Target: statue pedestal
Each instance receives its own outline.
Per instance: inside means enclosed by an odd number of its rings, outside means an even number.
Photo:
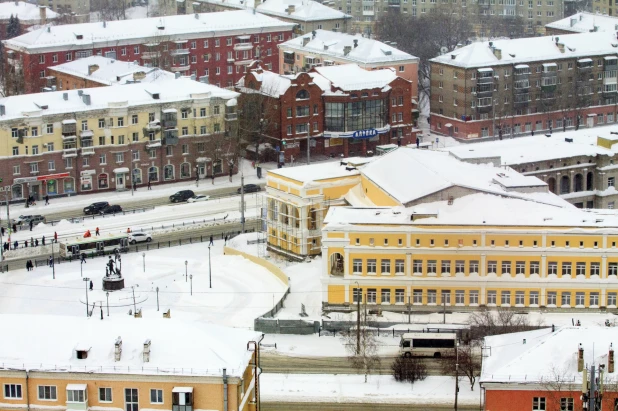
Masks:
[[[115,291],[120,290],[124,288],[124,278],[123,278],[119,276],[112,276],[110,277],[104,277],[102,280],[102,287],[104,291]]]

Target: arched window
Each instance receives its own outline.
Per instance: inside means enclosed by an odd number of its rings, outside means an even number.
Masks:
[[[288,208],[287,204],[283,203],[282,202],[280,213],[280,219],[281,223],[285,224],[289,224]]]
[[[560,194],[568,194],[570,191],[570,178],[567,176],[562,176],[560,182]]]
[[[591,191],[594,190],[593,179],[593,174],[592,172],[588,172],[587,174],[586,181],[586,189],[587,191]]]
[[[578,192],[583,191],[583,175],[581,174],[576,174],[575,177],[575,192]]]
[[[190,163],[184,162],[186,163],[182,163],[180,167],[181,178],[190,178],[191,176],[191,168]]]
[[[148,168],[148,181],[153,182],[155,182],[159,180],[158,169],[159,168],[155,166]]]
[[[134,168],[133,171],[133,184],[142,184],[142,170],[139,168]]]
[[[547,180],[548,187],[550,192],[556,194],[556,182],[555,178],[552,177]]]
[[[310,95],[308,91],[303,89],[303,90],[298,91],[296,95],[296,99],[302,100],[309,99],[310,97]]]
[[[99,189],[106,189],[110,186],[109,185],[108,175],[104,173],[98,175],[98,185]]]
[[[168,181],[169,180],[173,180],[174,178],[174,166],[170,164],[164,166],[164,180]]]
[[[344,273],[344,258],[342,254],[338,253],[333,253],[330,257],[330,274],[333,275],[343,275]]]

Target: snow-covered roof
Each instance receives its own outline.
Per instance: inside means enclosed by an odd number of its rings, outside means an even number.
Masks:
[[[344,64],[340,65],[321,67],[315,67],[315,71],[331,83],[333,87],[338,88],[344,91],[352,91],[385,87],[398,77],[394,70],[389,68],[376,70],[364,70],[356,64]]]
[[[369,64],[395,62],[399,63],[418,62],[419,58],[379,41],[358,35],[352,35],[343,33],[324,30],[314,30],[315,36],[311,32],[287,41],[278,45],[281,50],[285,50],[298,51],[307,54],[316,54],[322,56],[331,56],[340,60],[348,61],[352,63],[365,64]],[[349,53],[345,55],[344,47],[350,47]],[[304,39],[310,40],[303,46]],[[355,41],[357,42],[357,47],[353,46]]]
[[[548,137],[542,134],[533,136],[461,145],[449,147],[445,149],[461,160],[482,159],[487,159],[500,156],[501,164],[509,166],[556,159],[563,159],[581,156],[614,155],[618,150],[618,146],[611,150],[597,145],[598,135],[608,139],[612,136],[609,131],[618,131],[618,127],[614,126],[597,129],[581,129],[577,131],[571,131],[555,133]],[[572,139],[572,142],[568,142],[564,139]]]
[[[0,104],[5,106],[6,114],[0,117],[0,121],[10,120],[18,118],[80,112],[85,111],[106,109],[110,107],[121,107],[169,103],[181,101],[215,98],[229,99],[238,97],[238,93],[207,84],[194,81],[184,77],[177,79],[169,79],[161,78],[154,82],[119,85],[83,89],[83,95],[90,95],[90,104],[86,104],[78,94],[78,90],[60,91],[10,96],[0,99]],[[68,94],[68,99],[64,101],[63,94]]]
[[[618,41],[614,32],[596,32],[592,33],[570,34],[563,35],[512,39],[504,39],[492,40],[492,47],[500,50],[501,58],[497,57],[491,49],[488,41],[476,42],[432,59],[429,61],[464,68],[481,68],[502,65],[510,65],[531,62],[545,62],[550,63],[555,60],[611,55],[615,57],[618,52]],[[557,43],[564,44],[563,52]]]
[[[175,74],[158,68],[150,68],[141,66],[135,62],[124,62],[109,58],[100,56],[90,56],[92,57],[83,58],[68,62],[48,68],[52,74],[55,71],[90,80],[96,81],[102,84],[110,85],[117,84],[124,84],[128,82],[134,81],[134,74],[139,73],[144,73],[145,77],[139,80],[141,82],[152,82],[162,77],[169,79],[173,79]],[[90,75],[89,70],[92,65],[96,65],[99,67]]]
[[[20,315],[1,314],[2,323],[21,332],[17,333],[1,333],[0,338],[0,368],[98,373],[221,376],[224,367],[230,375],[241,377],[251,357],[251,352],[247,350],[247,342],[258,338],[258,332],[218,326],[204,322],[198,323],[163,318],[159,315],[155,318],[135,318],[127,316],[112,316],[100,321],[95,310],[95,315],[89,318],[70,316]],[[119,336],[122,341],[122,352],[120,361],[114,361],[115,343]],[[77,359],[75,348],[90,346],[86,359]],[[143,362],[144,342],[151,341],[149,362]]]
[[[10,19],[10,16],[17,16],[21,23],[40,23],[40,10],[38,5],[29,3],[22,1],[15,2],[13,1],[1,3],[0,12],[0,20],[6,20]],[[45,11],[47,20],[52,20],[58,18],[58,13],[57,13],[47,7]]]
[[[317,163],[309,165],[282,168],[278,169],[268,170],[269,175],[280,176],[301,182],[306,186],[312,182],[317,181],[350,176],[359,176],[359,170],[363,165],[353,168],[347,169],[348,159],[342,159],[341,161]]]
[[[565,327],[557,328],[553,333],[551,328],[547,328],[531,331],[493,336],[485,338],[485,349],[480,380],[481,384],[501,383],[528,384],[537,384],[542,381],[555,381],[556,373],[562,379],[575,385],[574,390],[581,389],[582,373],[577,371],[577,357],[580,343],[584,351],[584,365],[598,365],[604,364],[607,370],[610,343],[615,348],[618,344],[618,333],[615,327],[592,327]]]
[[[197,14],[168,16],[126,20],[53,26],[42,28],[5,41],[8,48],[21,48],[39,52],[50,49],[63,49],[70,45],[74,49],[99,47],[122,44],[136,44],[143,43],[150,39],[154,41],[206,38],[240,34],[258,33],[282,30],[291,30],[294,25],[259,13],[255,14],[247,10]]]
[[[517,190],[535,188],[540,192],[548,185],[536,177],[525,176],[509,168],[501,168],[486,164],[479,165],[462,162],[445,152],[422,150],[405,147],[401,147],[377,158],[362,169],[362,174],[403,205],[442,190],[456,186],[487,193],[519,198],[524,198],[528,195]],[[554,195],[546,197],[545,201],[554,204],[563,204],[565,201]]]
[[[284,94],[288,90],[291,85],[291,80],[295,76],[283,75],[259,68],[259,69],[251,71],[257,81],[261,82],[260,93],[273,97],[278,97]],[[245,77],[243,77],[236,84],[242,92],[251,92],[251,89],[245,87]]]
[[[204,3],[223,6],[228,8],[249,9],[256,8],[257,12],[290,20],[308,22],[315,21],[342,19],[349,19],[351,16],[312,0],[266,0],[262,3],[258,2],[257,8],[254,0],[199,0]],[[295,7],[293,11],[288,8],[291,6]]]
[[[545,25],[546,28],[575,32],[573,33],[585,33],[594,31],[607,32],[615,32],[618,25],[618,17],[586,12],[580,12],[560,20],[555,21]]]

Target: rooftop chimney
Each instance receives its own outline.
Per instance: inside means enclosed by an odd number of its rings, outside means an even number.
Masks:
[[[63,100],[67,101],[68,99],[68,92],[64,92],[63,95]]]
[[[565,52],[565,47],[564,43],[559,43],[557,42],[556,44],[562,54],[563,53]]]
[[[357,48],[358,46],[358,39],[354,39],[353,41],[354,45],[354,48]]]
[[[344,56],[347,56],[350,52],[352,48],[350,47],[352,46],[344,46]]]
[[[177,79],[181,77],[181,73],[180,72],[176,72],[174,73],[175,75],[175,79]]]
[[[570,21],[570,27],[572,27],[577,23],[577,19],[575,18],[571,18]]]
[[[119,336],[115,342],[115,362],[120,361],[121,357],[122,349],[122,340],[120,336]]]
[[[39,6],[40,23],[41,25],[45,25],[46,23],[46,6]]]
[[[501,60],[502,56],[501,49],[499,49],[494,47],[493,49],[493,53],[497,59]]]
[[[91,105],[91,96],[88,94],[84,93],[82,96],[82,97],[84,104],[89,105]]]
[[[149,362],[150,358],[150,353],[151,341],[152,340],[148,339],[144,342],[143,353],[143,362]]]
[[[5,105],[0,105],[0,116],[4,116],[6,114],[6,110]]]
[[[99,66],[96,64],[90,64],[92,65],[88,65],[88,75],[90,75],[99,69]]]
[[[584,350],[582,344],[580,343],[578,347],[578,355],[577,360],[578,368],[578,372],[582,372],[584,368]]]
[[[295,5],[289,5],[287,9],[286,8],[286,13],[287,11],[288,15],[293,13],[294,11],[295,13]]]
[[[614,373],[615,366],[614,355],[613,345],[614,344],[610,343],[608,358],[608,373]]]
[[[134,81],[138,81],[142,80],[146,77],[146,73],[144,71],[141,71],[133,73],[133,79]]]
[[[313,30],[312,33],[312,38],[315,39],[316,35],[317,34],[315,30]]]
[[[307,45],[306,44],[310,41],[310,38],[308,37],[303,37],[302,43],[303,47]]]

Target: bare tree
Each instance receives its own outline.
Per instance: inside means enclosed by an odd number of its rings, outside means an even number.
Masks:
[[[349,354],[348,358],[355,369],[364,374],[365,382],[367,382],[367,378],[371,371],[380,368],[381,361],[378,352],[378,348],[379,344],[375,332],[369,327],[368,320],[368,316],[365,310],[361,309],[359,322],[342,335],[343,342]]]
[[[543,389],[547,394],[546,411],[560,411],[568,408],[562,403],[571,397],[573,392],[579,388],[575,386],[573,377],[569,375],[568,368],[560,368],[552,364],[549,368],[547,375],[542,375],[539,382]]]
[[[406,381],[412,383],[418,380],[421,381],[427,377],[427,372],[425,364],[417,357],[397,356],[391,366],[394,379],[401,382]]]
[[[523,314],[519,314],[515,311],[504,308],[500,308],[493,310],[485,308],[471,313],[468,319],[468,323],[471,327],[471,331],[472,339],[481,339],[486,336],[525,331],[536,327],[531,325],[527,317]]]
[[[466,345],[462,345],[457,348],[457,355],[447,357],[442,360],[442,372],[446,375],[451,375],[460,377],[467,377],[469,381],[471,389],[473,392],[476,380],[480,375],[481,369],[480,350],[481,340],[474,340]]]
[[[126,19],[126,0],[94,0],[91,4],[91,11],[99,13],[99,18],[101,21],[105,21],[122,20]]]

